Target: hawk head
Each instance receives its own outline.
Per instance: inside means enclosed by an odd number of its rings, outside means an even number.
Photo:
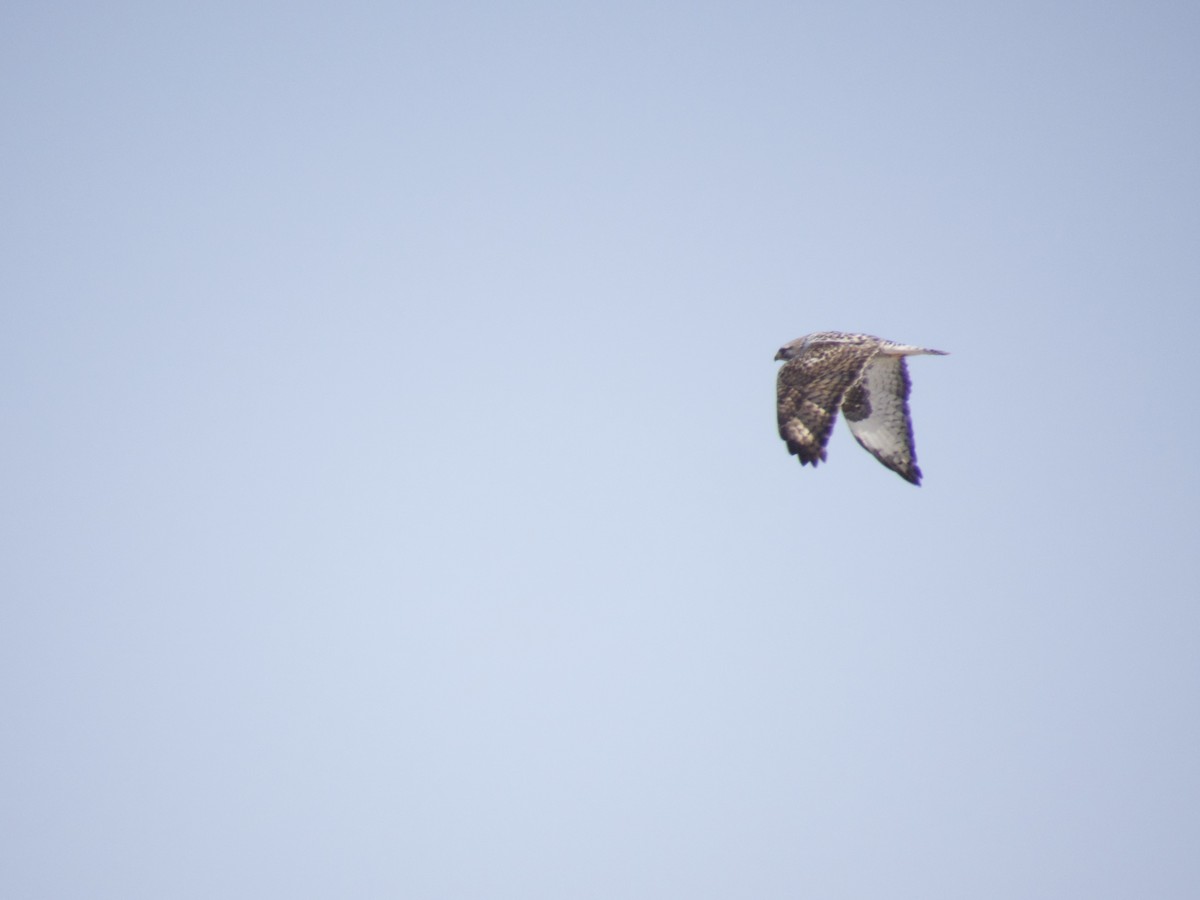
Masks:
[[[800,354],[805,348],[808,342],[808,335],[788,343],[780,348],[774,358],[776,361],[785,360],[789,360]]]

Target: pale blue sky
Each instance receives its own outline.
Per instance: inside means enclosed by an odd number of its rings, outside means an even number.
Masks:
[[[0,895],[17,898],[848,898],[1195,898],[1200,886],[1200,658],[1194,345],[1200,316],[1200,8],[1187,3],[119,3],[10,3],[0,12],[1,222],[0,390],[3,552],[0,562]],[[826,467],[801,470],[774,433],[775,349],[801,334],[833,327],[950,350],[912,363],[914,416],[924,487],[908,486],[835,430]]]

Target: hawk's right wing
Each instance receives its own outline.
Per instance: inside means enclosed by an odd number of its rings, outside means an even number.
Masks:
[[[845,395],[842,409],[849,428],[855,439],[881,463],[915,485],[920,485],[922,474],[917,465],[908,402],[910,383],[904,356],[885,356],[881,354],[867,364],[859,381]]]
[[[801,463],[815,466],[826,459],[826,446],[844,395],[877,351],[877,346],[862,344],[819,344],[784,364],[779,371],[777,383],[777,411],[779,432],[792,454],[797,455]]]

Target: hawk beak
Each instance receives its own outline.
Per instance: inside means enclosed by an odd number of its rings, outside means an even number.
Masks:
[[[774,360],[777,361],[784,359],[784,352],[781,348],[775,355]]]

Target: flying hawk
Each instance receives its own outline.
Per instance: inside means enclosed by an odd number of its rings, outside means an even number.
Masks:
[[[917,467],[908,402],[910,382],[904,357],[914,355],[945,355],[946,352],[901,344],[868,335],[837,332],[818,332],[797,339],[781,347],[774,359],[787,361],[779,370],[777,385],[778,427],[790,453],[797,456],[802,464],[816,465],[826,459],[826,447],[840,406],[854,439],[885,466],[916,486],[920,484],[921,470]]]

